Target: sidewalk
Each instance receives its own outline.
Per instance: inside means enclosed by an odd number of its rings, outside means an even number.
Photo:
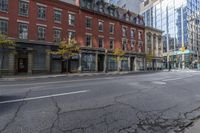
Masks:
[[[193,125],[185,130],[185,133],[200,133],[200,121],[198,119]]]
[[[196,69],[171,69],[172,72],[200,72],[200,70]],[[165,72],[166,72],[169,70],[167,69],[162,70]]]
[[[21,80],[36,79],[52,78],[61,77],[77,77],[92,76],[106,76],[119,75],[134,74],[141,74],[148,73],[163,72],[161,71],[140,71],[134,72],[126,71],[124,72],[114,72],[102,73],[104,72],[100,73],[82,73],[66,74],[52,74],[44,75],[46,74],[42,75],[22,75],[6,76],[2,76],[4,77],[0,78],[0,81],[12,81]]]

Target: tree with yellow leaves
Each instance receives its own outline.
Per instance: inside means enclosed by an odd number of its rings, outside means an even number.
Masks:
[[[147,62],[152,62],[153,56],[152,54],[147,54],[146,57]]]
[[[0,64],[1,62],[0,67],[0,78],[2,76],[2,72],[4,60],[4,55],[5,49],[11,48],[15,47],[15,42],[12,40],[8,39],[8,37],[6,35],[0,34],[0,48],[2,51],[2,55],[1,60]]]
[[[52,51],[51,54],[56,55],[57,55],[61,56],[64,61],[66,61],[66,67],[67,65],[66,69],[67,68],[66,72],[68,73],[68,62],[70,58],[75,56],[79,54],[80,48],[80,46],[75,39],[67,39],[69,40],[64,40],[60,42],[59,47],[57,51]]]
[[[117,48],[113,51],[113,55],[117,57],[116,59],[117,63],[118,64],[120,63],[118,62],[124,59],[125,52],[120,49],[121,48]],[[118,66],[118,71],[120,71],[119,67]]]

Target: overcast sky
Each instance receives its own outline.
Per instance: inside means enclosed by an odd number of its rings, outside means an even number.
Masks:
[[[119,0],[111,0],[109,1],[114,3],[118,1]]]

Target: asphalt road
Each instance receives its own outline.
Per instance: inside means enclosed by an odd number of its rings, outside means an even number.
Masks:
[[[184,129],[192,125],[192,123],[200,118],[200,72],[162,72],[160,73],[156,73],[136,75],[110,76],[84,77],[69,79],[63,77],[57,78],[53,78],[18,81],[0,81],[0,133],[178,133],[184,133]]]

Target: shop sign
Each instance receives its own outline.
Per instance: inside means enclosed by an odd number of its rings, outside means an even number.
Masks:
[[[70,58],[73,59],[79,59],[79,55],[78,54],[72,57]]]
[[[55,59],[61,59],[61,55],[54,55],[53,53],[52,58]]]

